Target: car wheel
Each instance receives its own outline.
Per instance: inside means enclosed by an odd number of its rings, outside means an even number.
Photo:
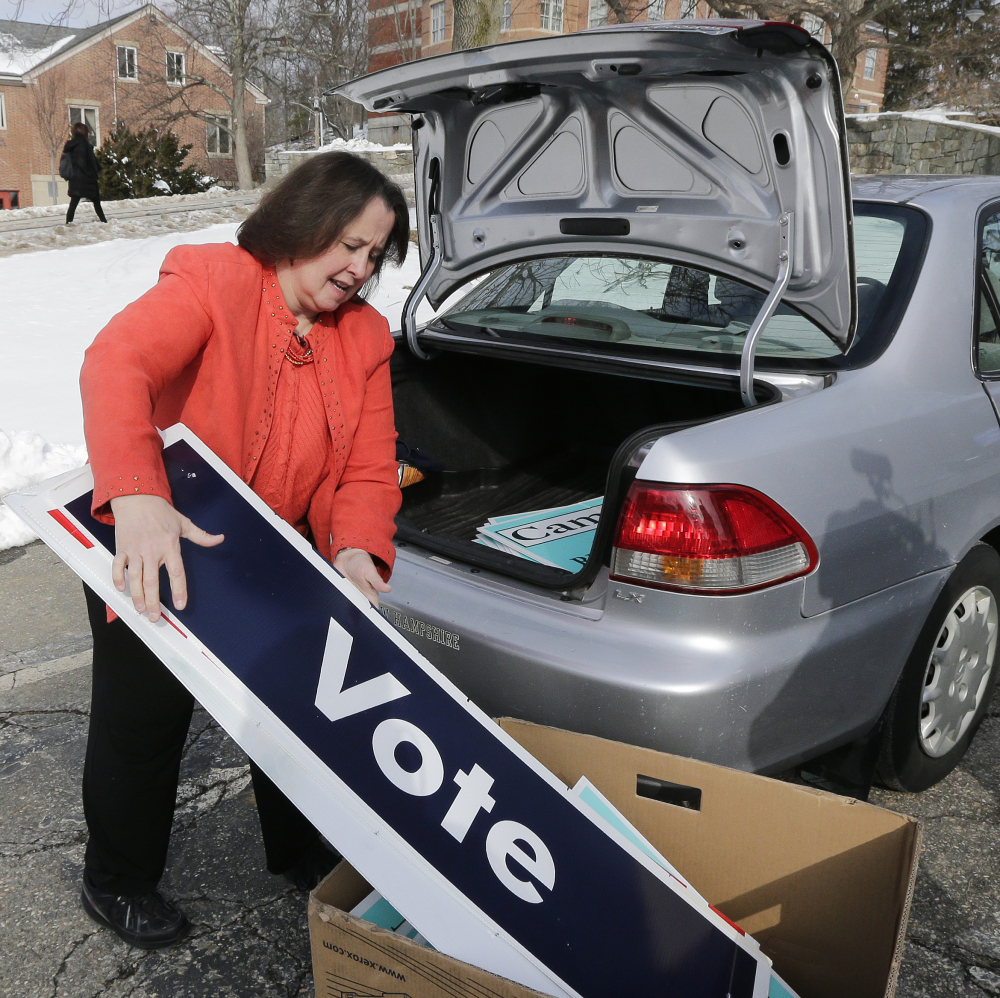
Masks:
[[[944,778],[959,763],[987,711],[1000,670],[994,667],[1000,611],[1000,557],[993,548],[980,543],[956,566],[935,603],[901,675],[887,709],[878,767],[878,780],[894,790],[921,792]]]

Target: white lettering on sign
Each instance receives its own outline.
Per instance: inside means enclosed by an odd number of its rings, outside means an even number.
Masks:
[[[344,684],[354,638],[350,633],[331,618],[315,701],[315,705],[330,721],[336,721],[365,711],[408,695],[410,691],[392,674],[386,673],[346,689]]]
[[[394,786],[411,796],[430,797],[442,788],[445,768],[440,754],[431,738],[421,729],[410,722],[397,718],[383,720],[375,729],[372,740],[374,756],[381,771]],[[533,904],[542,902],[543,898],[533,883],[515,875],[508,865],[508,859],[513,860],[547,889],[552,890],[555,882],[555,867],[552,855],[539,836],[520,822],[503,820],[496,823],[487,834],[486,853],[491,868],[503,885],[520,899]],[[468,773],[459,769],[453,780],[460,789],[441,822],[441,827],[460,843],[464,841],[479,812],[491,812],[496,802],[490,793],[495,779],[475,763]],[[402,767],[395,754],[402,743],[418,749],[420,765],[412,771]],[[517,843],[524,843],[529,851]]]
[[[459,842],[463,842],[475,818],[481,809],[491,813],[496,801],[490,796],[489,792],[495,780],[476,763],[469,774],[459,770],[454,779],[460,790],[441,823],[442,827]]]
[[[398,718],[391,718],[379,723],[373,734],[372,744],[376,761],[385,776],[399,789],[413,796],[425,797],[436,793],[444,781],[444,768],[440,754],[431,739],[416,725]],[[404,742],[413,745],[419,752],[422,761],[415,771],[405,770],[396,759],[396,749]]]
[[[543,899],[532,882],[516,877],[507,864],[508,858],[513,859],[529,874],[541,882],[549,890],[553,889],[555,880],[555,866],[551,854],[538,835],[519,822],[507,820],[496,823],[487,834],[486,848],[487,857],[496,877],[516,896],[530,903],[540,903]],[[517,842],[523,842],[534,852],[532,856],[519,846]]]

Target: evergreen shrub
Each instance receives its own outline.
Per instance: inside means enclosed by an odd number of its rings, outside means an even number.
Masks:
[[[192,167],[182,166],[192,145],[181,146],[177,136],[171,131],[152,127],[133,132],[125,123],[117,122],[113,131],[95,153],[101,165],[100,184],[102,198],[107,201],[151,197],[172,194],[190,194],[205,191],[216,182],[216,178],[204,175]]]

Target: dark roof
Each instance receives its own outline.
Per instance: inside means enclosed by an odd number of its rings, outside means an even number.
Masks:
[[[33,49],[44,48],[63,38],[76,33],[76,29],[44,24],[38,24],[7,20],[0,20],[0,33],[11,35],[26,48]]]
[[[11,35],[27,49],[40,49],[45,48],[62,39],[72,36],[74,46],[101,32],[110,26],[132,15],[145,4],[143,4],[131,11],[93,26],[84,28],[73,28],[49,24],[41,24],[10,20],[0,20],[0,33]]]

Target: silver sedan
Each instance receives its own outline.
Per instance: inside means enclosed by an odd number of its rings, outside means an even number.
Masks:
[[[341,90],[370,108],[414,114],[419,229],[424,268],[393,363],[401,457],[424,477],[404,490],[397,565],[384,611],[465,692],[487,710],[761,772],[777,772],[878,732],[878,776],[890,786],[915,792],[943,778],[965,753],[993,693],[1000,584],[1000,181],[988,178],[860,178],[849,184],[837,72],[824,48],[792,27],[721,21],[607,29],[444,56],[379,72]],[[573,563],[539,555],[555,529],[580,534]],[[422,329],[411,320],[422,295],[443,309]]]

